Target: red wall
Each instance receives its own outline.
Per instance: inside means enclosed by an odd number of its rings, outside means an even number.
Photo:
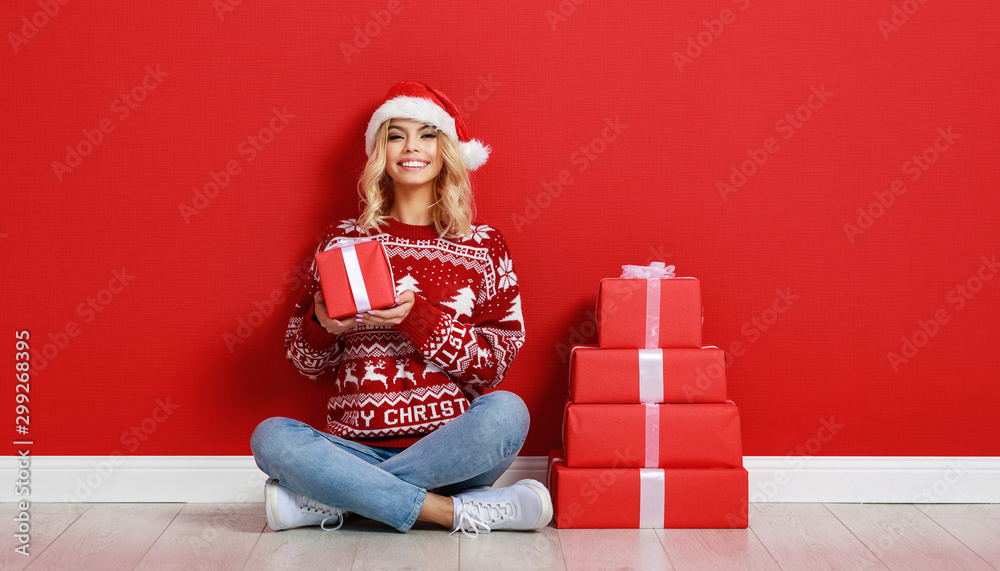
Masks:
[[[480,217],[506,234],[522,287],[528,341],[504,385],[528,401],[534,423],[523,454],[538,455],[557,444],[567,377],[563,347],[597,340],[591,313],[600,277],[617,275],[621,264],[662,260],[703,281],[706,342],[733,350],[730,395],[742,410],[746,455],[1000,455],[996,350],[1000,284],[993,261],[998,253],[998,65],[997,4],[968,1],[730,2],[388,2],[293,5],[255,0],[233,7],[217,2],[104,3],[10,0],[1,7],[3,100],[3,214],[0,225],[2,367],[14,370],[15,331],[29,330],[32,349],[30,423],[35,455],[244,455],[253,426],[268,415],[320,420],[327,390],[297,373],[285,360],[281,337],[300,282],[294,274],[328,221],[356,215],[355,181],[363,160],[363,127],[389,85],[404,78],[429,82],[461,104],[473,135],[494,146],[493,156],[474,178]],[[14,388],[7,382],[1,408],[12,435]],[[215,195],[212,176],[228,182]],[[88,156],[67,158],[67,145]],[[753,174],[731,179],[733,167]]]

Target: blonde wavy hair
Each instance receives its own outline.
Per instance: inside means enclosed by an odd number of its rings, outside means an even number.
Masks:
[[[441,131],[437,129],[437,142],[443,165],[434,185],[434,201],[430,207],[430,216],[440,238],[459,238],[468,235],[474,215],[474,207],[470,180],[460,150],[452,139]],[[386,149],[390,119],[381,124],[375,135],[375,145],[358,182],[359,204],[361,211],[357,223],[363,234],[367,235],[380,230],[381,225],[388,224],[389,212],[393,198],[392,184],[386,170]]]

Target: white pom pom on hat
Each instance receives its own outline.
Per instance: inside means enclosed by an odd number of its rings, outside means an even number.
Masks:
[[[414,81],[401,81],[390,88],[383,103],[374,113],[369,122],[366,133],[366,152],[369,157],[374,149],[376,132],[384,121],[395,118],[415,120],[431,125],[442,131],[454,140],[461,151],[466,169],[475,170],[487,162],[491,148],[478,140],[469,138],[466,125],[457,109],[444,94],[423,83]]]

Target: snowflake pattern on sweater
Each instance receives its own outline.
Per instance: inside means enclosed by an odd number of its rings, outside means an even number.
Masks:
[[[327,433],[382,446],[407,446],[463,413],[469,400],[500,384],[525,339],[519,287],[505,240],[499,231],[486,225],[473,225],[468,235],[460,239],[438,239],[433,226],[413,226],[391,220],[382,233],[370,237],[383,243],[396,279],[397,294],[406,289],[414,290],[415,302],[407,318],[394,327],[358,325],[340,335],[330,334],[311,319],[314,295],[319,286],[314,262],[284,338],[289,360],[305,375],[314,379],[332,375],[333,394],[327,404]],[[324,251],[341,239],[361,237],[356,220],[342,220],[328,226],[317,251]]]

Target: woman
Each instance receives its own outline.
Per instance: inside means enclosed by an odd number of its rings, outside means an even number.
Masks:
[[[519,289],[503,236],[490,226],[473,224],[471,189],[467,172],[484,164],[491,149],[468,137],[463,119],[447,97],[421,82],[402,82],[392,87],[370,121],[366,135],[367,164],[358,185],[363,209],[359,218],[330,226],[320,245],[322,251],[341,239],[368,236],[383,242],[398,284],[394,307],[331,320],[313,270],[287,330],[286,345],[290,361],[309,377],[333,376],[333,395],[327,404],[327,423],[322,431],[288,418],[268,418],[257,427],[250,443],[259,468],[270,476],[264,487],[268,522],[274,530],[343,521],[345,512],[358,513],[407,532],[417,520],[434,522],[470,535],[502,529],[539,529],[553,517],[549,493],[539,481],[525,480],[496,491],[489,487],[512,464],[526,437],[529,421],[526,406],[515,394],[503,391],[483,392],[499,384],[524,341]]]

